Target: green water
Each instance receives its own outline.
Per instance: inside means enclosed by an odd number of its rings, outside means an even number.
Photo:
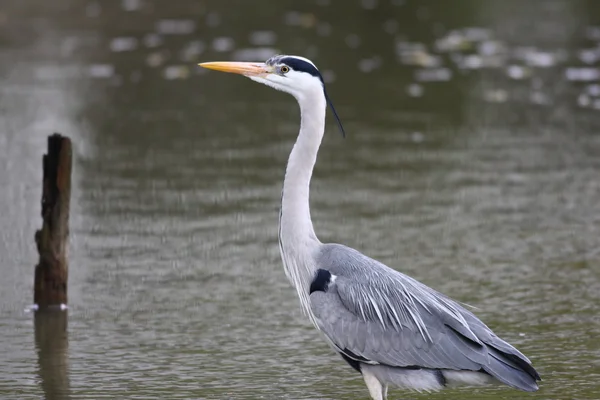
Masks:
[[[283,273],[277,245],[278,205],[284,166],[298,129],[298,109],[293,98],[236,76],[201,71],[194,65],[200,61],[264,59],[278,51],[310,57],[320,68],[348,135],[343,140],[330,119],[312,185],[312,217],[321,240],[347,244],[477,309],[477,316],[530,357],[543,379],[538,393],[526,394],[502,387],[452,390],[430,395],[392,391],[391,399],[600,399],[600,64],[600,4],[592,1],[412,1],[408,0],[212,1],[186,0],[56,1],[6,0],[0,7],[0,219],[0,399],[158,398],[173,399],[367,399],[363,380],[331,351],[300,312],[298,302]],[[66,321],[36,321],[24,310],[32,301],[33,268],[37,260],[32,234],[40,227],[41,161],[47,135],[58,130],[74,139],[75,155],[72,199],[68,331],[63,335],[50,325]]]

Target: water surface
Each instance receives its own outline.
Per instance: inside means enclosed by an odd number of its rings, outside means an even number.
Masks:
[[[600,36],[599,5],[591,1],[457,1],[451,6],[431,1],[289,1],[253,3],[242,1],[57,1],[9,0],[0,8],[0,184],[1,188],[0,285],[0,397],[9,399],[152,398],[245,399],[365,399],[367,393],[361,379],[330,350],[300,312],[295,293],[284,277],[277,245],[277,221],[283,169],[298,130],[298,111],[294,99],[239,77],[198,70],[197,61],[263,59],[279,51],[311,57],[321,69],[349,137],[343,140],[330,120],[312,185],[312,217],[321,240],[345,243],[477,309],[477,316],[530,357],[544,379],[537,394],[523,394],[507,388],[459,389],[431,395],[391,391],[390,398],[489,399],[596,399],[600,397],[600,207],[600,116]],[[71,232],[68,330],[62,335],[63,320],[37,321],[23,311],[32,300],[33,268],[37,260],[33,238],[40,221],[41,161],[47,135],[58,130],[74,139],[75,153]]]

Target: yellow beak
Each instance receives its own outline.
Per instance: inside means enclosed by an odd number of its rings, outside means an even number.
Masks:
[[[244,75],[245,76],[264,76],[272,72],[272,68],[264,63],[238,62],[206,62],[198,64],[198,65],[204,68],[219,71]]]

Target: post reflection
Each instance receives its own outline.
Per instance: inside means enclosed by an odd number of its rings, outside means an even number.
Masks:
[[[35,343],[38,356],[38,372],[40,380],[40,384],[46,400],[59,399],[70,399],[70,393],[69,368],[68,361],[68,334],[67,330],[68,320],[68,313],[64,311],[42,311],[35,313],[34,322],[34,329]]]

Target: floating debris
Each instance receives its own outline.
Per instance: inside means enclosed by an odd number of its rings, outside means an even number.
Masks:
[[[460,69],[467,70],[473,70],[485,68],[500,68],[506,64],[505,58],[499,55],[482,56],[474,54],[462,57],[460,54],[456,53],[457,54],[452,54],[451,58]]]
[[[168,80],[187,79],[190,75],[190,71],[188,67],[184,65],[173,65],[165,68],[163,74],[164,78]]]
[[[102,8],[99,2],[94,1],[89,3],[88,4],[85,9],[85,13],[87,17],[94,18],[98,17],[101,13],[102,12]]]
[[[36,80],[47,81],[52,81],[66,79],[72,79],[78,77],[80,74],[80,68],[76,66],[47,65],[35,67],[34,74]]]
[[[231,51],[234,47],[235,43],[233,39],[230,37],[218,37],[214,39],[212,43],[212,47],[215,51],[220,52],[224,52]]]
[[[568,67],[565,72],[566,79],[573,81],[592,81],[600,79],[600,71],[598,68],[580,67]]]
[[[530,101],[535,104],[542,105],[549,105],[551,102],[550,98],[545,94],[542,92],[536,91],[531,93],[530,97]]]
[[[250,34],[249,40],[250,44],[257,46],[269,46],[274,45],[277,39],[276,33],[272,31],[255,31]]]
[[[591,99],[588,95],[584,94],[580,94],[578,97],[577,101],[579,106],[584,107],[589,107],[591,103]]]
[[[158,51],[156,52],[150,53],[146,58],[146,63],[151,67],[158,67],[162,65],[167,60],[168,52]]]
[[[478,55],[472,54],[474,55],[469,55],[461,58],[459,63],[457,63],[460,69],[479,69],[483,67],[484,66],[484,62],[482,57]]]
[[[316,31],[319,36],[321,36],[325,37],[330,35],[332,31],[332,25],[326,22],[319,22],[316,27]]]
[[[196,24],[193,20],[187,19],[165,19],[159,20],[156,24],[156,29],[159,33],[167,35],[183,35],[190,34],[194,32],[196,28]]]
[[[585,35],[586,38],[593,41],[600,41],[600,27],[598,26],[590,26],[586,28]]]
[[[331,83],[335,81],[336,77],[335,72],[331,70],[323,70],[321,74],[323,79],[325,83]]]
[[[412,97],[419,97],[423,96],[424,90],[423,86],[415,83],[412,84],[408,85],[407,90],[408,95]]]
[[[80,40],[78,37],[74,36],[70,36],[61,41],[60,46],[60,52],[61,56],[66,57],[70,57],[75,53],[77,49],[80,45]]]
[[[452,78],[452,71],[448,68],[422,68],[424,69],[419,69],[415,71],[415,80],[423,82],[448,81]]]
[[[113,65],[109,64],[93,64],[88,67],[88,75],[93,78],[109,78],[115,75],[115,69]]]
[[[420,43],[400,42],[402,41],[396,43],[396,53],[398,56],[400,62],[405,65],[413,65],[423,67],[439,67],[442,63],[441,57],[428,53],[426,46]]]
[[[596,97],[600,96],[600,85],[598,84],[591,84],[586,87],[586,92],[590,95],[594,97]]]
[[[37,304],[33,304],[28,306],[24,309],[25,314],[26,313],[29,313],[34,312],[39,310],[39,305]]]
[[[421,6],[417,8],[416,13],[416,18],[420,21],[426,21],[430,19],[431,14],[430,10],[426,7],[425,6]]]
[[[417,52],[415,53],[402,55],[401,60],[403,64],[419,66],[429,68],[433,68],[441,66],[443,62],[441,57],[424,52],[421,53]]]
[[[409,98],[429,96],[435,82],[444,82],[460,79],[456,84],[478,85],[480,77],[483,88],[477,92],[480,100],[495,103],[513,102],[530,106],[556,103],[561,95],[568,96],[573,106],[594,109],[595,104],[600,104],[600,26],[582,26],[574,34],[573,42],[511,40],[510,44],[503,40],[504,27],[498,30],[475,26],[465,27],[452,27],[434,19],[429,7],[417,4],[415,19],[429,19],[427,32],[410,35],[403,33],[401,20],[392,14],[384,14],[375,30],[393,40],[395,63],[414,79],[399,84],[396,89]],[[90,79],[109,79],[102,84],[137,82],[148,79],[156,73],[145,76],[147,69],[158,68],[159,79],[184,79],[206,71],[193,66],[208,51],[219,53],[223,58],[244,61],[264,60],[278,53],[277,44],[281,41],[283,33],[265,26],[256,26],[246,33],[246,39],[232,35],[206,32],[202,30],[224,26],[226,13],[211,10],[202,3],[188,10],[190,14],[178,14],[165,18],[148,16],[150,25],[138,33],[126,33],[121,36],[107,39],[98,33],[88,34],[87,39],[77,35],[64,36],[54,51],[66,60],[93,47],[127,54],[125,58],[116,57],[127,65],[121,70],[118,63],[112,65],[101,59],[98,64],[80,66],[78,71],[64,69],[67,65],[44,64],[35,66],[32,71],[36,79],[49,81],[72,76]],[[289,34],[309,27],[317,37],[337,36],[348,49],[361,49],[367,45],[365,35],[352,27],[344,33],[335,31],[330,19],[321,21],[322,7],[336,5],[332,0],[313,0],[320,12],[284,11],[278,23],[291,26]],[[149,0],[117,0],[116,4],[121,14],[134,17],[141,11],[148,13],[154,11]],[[357,69],[363,73],[371,73],[378,70],[388,58],[367,53],[355,60]],[[84,11],[88,17],[108,18],[108,6],[101,0],[84,0]],[[383,5],[406,6],[407,0],[359,0],[358,8],[375,9]],[[303,54],[311,59],[323,51],[318,45],[303,46]],[[336,76],[332,71],[322,71],[323,79],[328,82],[335,80]],[[578,82],[575,94],[567,88]],[[130,65],[135,57],[140,65]],[[462,78],[475,75],[475,80]],[[177,38],[172,35],[190,35]],[[246,46],[238,48],[246,40]]]
[[[541,51],[533,47],[518,47],[514,49],[513,54],[514,59],[520,60],[529,66],[541,68],[546,68],[554,66],[568,57],[564,51],[557,51],[553,52]]]
[[[361,43],[361,40],[359,36],[355,34],[351,34],[347,36],[346,35],[345,42],[349,48],[355,49],[359,47]]]
[[[520,80],[528,78],[531,76],[531,71],[530,69],[523,66],[516,65],[512,65],[507,67],[507,75],[512,79],[516,80]]]
[[[558,58],[558,54],[554,53],[546,52],[535,51],[527,54],[525,58],[525,62],[530,66],[542,68],[546,68],[551,67],[557,64]]]
[[[314,14],[308,13],[301,13],[297,11],[291,11],[286,13],[284,17],[284,21],[286,25],[293,26],[299,26],[305,28],[310,28],[316,25],[317,20]]]
[[[358,66],[359,70],[364,73],[368,73],[373,71],[381,66],[382,62],[381,58],[379,56],[375,56],[375,57],[363,59],[359,61]]]
[[[506,49],[506,44],[500,41],[494,40],[486,40],[479,43],[477,47],[477,51],[479,55],[485,56],[496,55],[506,53],[507,47]]]
[[[159,46],[163,44],[163,38],[159,35],[155,33],[149,33],[144,36],[143,41],[144,45],[149,48],[154,48]]]
[[[232,59],[239,61],[254,61],[265,60],[277,54],[277,50],[273,48],[265,47],[260,48],[249,48],[239,49],[235,50],[232,54]]]
[[[398,29],[399,29],[399,25],[398,21],[391,19],[386,21],[385,21],[383,25],[383,30],[387,33],[391,35],[397,33]]]
[[[395,45],[396,54],[401,55],[406,53],[423,52],[427,52],[427,46],[422,43],[409,42],[398,40]]]
[[[371,10],[377,8],[378,4],[378,0],[362,0],[361,3],[361,4],[364,9]]]
[[[509,97],[507,91],[503,89],[491,89],[493,90],[488,90],[483,93],[483,97],[485,101],[493,103],[503,103],[507,101]]]
[[[118,52],[131,51],[136,49],[138,45],[138,39],[134,37],[118,37],[113,39],[110,43],[110,50],[114,52]]]
[[[538,76],[533,76],[531,82],[531,88],[535,89],[536,90],[540,90],[543,88],[544,84],[543,79]]]
[[[420,143],[423,142],[425,137],[423,133],[419,132],[412,132],[411,135],[411,140],[416,143]]]
[[[460,31],[450,31],[446,36],[435,41],[435,47],[437,51],[442,52],[463,51],[471,49],[473,47],[473,43],[468,40]]]
[[[197,40],[191,42],[184,46],[184,47],[181,51],[180,56],[182,60],[188,62],[197,61],[199,55],[203,53],[205,49],[205,44],[201,41]]]
[[[133,11],[141,10],[142,2],[141,0],[122,0],[121,4],[123,9],[130,12]]]
[[[492,36],[492,32],[489,28],[475,27],[468,27],[461,30],[462,35],[469,41],[474,42],[479,42],[487,40],[490,40]]]
[[[140,82],[142,78],[142,74],[141,71],[137,70],[132,72],[131,71],[129,78],[130,82],[135,83],[136,83]]]
[[[593,64],[597,63],[600,59],[600,48],[594,48],[590,49],[584,49],[579,52],[579,59],[583,62],[587,64]]]
[[[302,14],[299,12],[295,11],[291,11],[287,13],[286,13],[284,17],[284,20],[285,24],[292,26],[300,25],[300,20],[301,22]]]
[[[220,15],[216,12],[209,12],[206,16],[206,25],[209,27],[213,28],[219,26],[221,23],[221,19]]]
[[[38,311],[40,308],[38,304],[34,304],[27,306],[24,310],[25,313],[32,313]],[[68,310],[68,305],[61,303],[60,305],[56,306],[50,306],[51,309],[54,309],[62,311]]]
[[[111,86],[113,86],[118,87],[123,85],[123,82],[124,80],[122,75],[118,75],[114,74],[108,81]]]

